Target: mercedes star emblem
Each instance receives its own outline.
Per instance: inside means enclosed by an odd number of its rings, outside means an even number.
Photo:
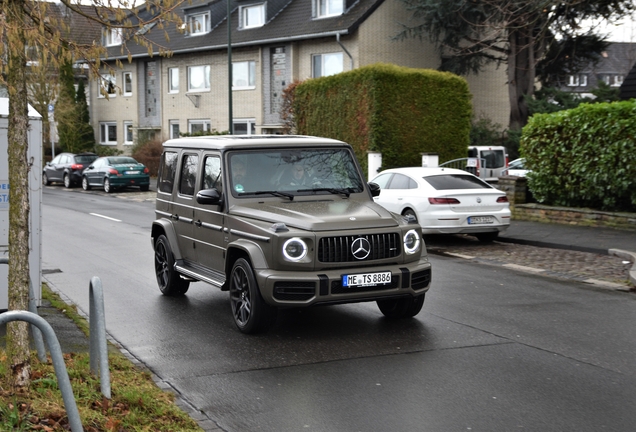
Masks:
[[[361,260],[366,258],[370,255],[371,247],[369,241],[365,238],[360,237],[354,240],[352,244],[351,249],[353,255],[356,259]]]

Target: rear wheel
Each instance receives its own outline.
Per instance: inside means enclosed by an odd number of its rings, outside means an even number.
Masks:
[[[377,304],[381,312],[388,318],[397,319],[414,317],[416,315],[420,312],[423,306],[425,298],[425,294],[415,297],[408,297],[396,299],[378,300]]]
[[[189,281],[182,279],[174,267],[174,257],[167,239],[164,235],[160,235],[155,243],[155,269],[156,277],[160,291],[167,296],[179,296],[183,295],[188,291],[189,285]]]
[[[87,191],[91,189],[91,187],[86,176],[85,175],[82,179],[82,186],[83,190]]]
[[[65,173],[63,177],[63,183],[66,188],[70,188],[72,187],[72,183],[70,179],[70,177],[68,173]]]
[[[48,177],[46,173],[43,173],[42,180],[43,184],[48,186],[49,184],[50,186],[51,182]]]
[[[276,314],[276,309],[266,304],[261,295],[250,264],[245,258],[239,258],[235,263],[232,269],[230,277],[230,298],[233,317],[236,325],[241,332],[249,334],[266,330],[274,321]]]
[[[103,188],[106,193],[110,193],[113,192],[114,188],[111,185],[108,177],[107,177],[104,179]]]
[[[489,232],[485,233],[479,233],[475,234],[478,240],[485,243],[489,243],[497,239],[499,232]]]
[[[416,215],[414,211],[410,209],[407,209],[402,212],[402,215],[406,217],[411,216],[415,219],[415,223],[418,220]]]

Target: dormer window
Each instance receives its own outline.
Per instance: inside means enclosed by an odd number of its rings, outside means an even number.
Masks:
[[[188,28],[188,32],[192,35],[198,35],[208,33],[210,30],[210,13],[199,13],[197,14],[192,14],[187,17]]]
[[[241,28],[246,29],[260,27],[265,24],[265,3],[260,4],[245,6],[240,7]]]
[[[122,44],[122,28],[108,28],[104,30],[104,45],[108,47],[111,46],[117,46]]]
[[[335,16],[343,14],[344,10],[344,0],[315,0],[315,14],[318,18]]]

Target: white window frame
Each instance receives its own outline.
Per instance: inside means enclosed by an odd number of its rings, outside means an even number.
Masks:
[[[264,26],[265,22],[265,2],[260,4],[256,4],[244,6],[240,6],[240,15],[241,19],[240,28],[245,29],[256,28]]]
[[[567,86],[572,87],[586,86],[587,84],[587,75],[568,75],[567,77],[568,81],[567,82]]]
[[[181,137],[180,136],[178,132],[175,136],[174,131],[174,126],[176,126],[179,130],[180,133],[180,124],[178,120],[170,120],[169,123],[169,135],[170,139],[173,139]]]
[[[102,90],[104,90],[104,93],[107,93],[109,97],[116,97],[117,93],[116,76],[109,74],[105,74],[100,76],[100,89],[98,97],[103,98],[107,97],[103,94]],[[112,83],[112,93],[107,91],[109,87],[108,83]]]
[[[199,65],[195,66],[188,66],[187,70],[188,72],[188,92],[199,92],[210,91],[210,65]],[[200,69],[202,70],[203,78],[203,82],[202,86],[193,87],[192,85],[193,79],[192,81],[193,72]]]
[[[312,55],[311,63],[312,77],[316,78],[333,75],[340,73],[344,71],[344,57],[342,52],[336,52],[330,53],[316,54]],[[340,66],[340,71],[330,71],[326,70],[325,66],[330,60],[334,61],[329,58],[330,57],[334,59],[339,58]],[[319,57],[320,61],[320,71],[318,75],[316,72],[316,62]]]
[[[117,122],[100,122],[100,145],[117,145],[117,138],[113,141],[109,141],[110,133],[110,129],[114,127],[115,137],[117,137]]]
[[[122,73],[122,77],[123,95],[126,96],[132,96],[133,92],[132,72],[124,72]],[[128,91],[127,84],[129,83],[130,84],[130,88]],[[129,81],[127,82],[126,77],[129,77]]]
[[[315,14],[316,18],[324,18],[328,17],[339,16],[343,14],[345,9],[345,0],[314,0]]]
[[[168,93],[175,94],[175,93],[179,93],[179,69],[178,67],[174,67],[172,68],[168,68]]]
[[[210,120],[208,119],[197,119],[195,120],[188,120],[188,133],[192,134],[193,133],[192,126],[195,125],[203,125],[202,131],[207,131],[207,132],[211,131],[210,124]]]
[[[233,126],[234,134],[236,134],[236,125],[239,124],[246,124],[247,126],[246,131],[247,131],[246,135],[251,135],[256,134],[255,127],[256,118],[239,119],[241,118],[238,119],[233,119]]]
[[[579,76],[579,86],[583,87],[587,86],[587,75],[583,74],[582,74],[580,75]]]
[[[614,75],[613,78],[611,86],[614,87],[619,87],[623,84],[624,78],[622,75]]]
[[[124,130],[124,144],[127,145],[132,145],[134,140],[133,123],[132,121],[125,121],[123,122]],[[129,137],[129,131],[130,133],[130,140],[128,139]]]
[[[187,24],[188,34],[191,36],[196,36],[206,34],[210,32],[210,12],[203,12],[201,13],[195,13],[187,16]]]
[[[117,46],[121,45],[123,40],[122,33],[122,28],[114,28],[106,28],[104,34],[104,44],[106,47]]]
[[[256,88],[256,70],[255,61],[244,61],[242,62],[233,62],[232,77],[233,83],[232,90],[251,90]],[[247,80],[243,80],[244,76]]]

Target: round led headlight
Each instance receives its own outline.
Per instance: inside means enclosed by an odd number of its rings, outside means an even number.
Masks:
[[[405,252],[408,254],[413,254],[419,251],[421,242],[420,237],[415,230],[409,230],[404,236],[403,240],[404,244]]]
[[[307,245],[302,239],[298,238],[291,238],[284,243],[282,251],[285,258],[290,261],[299,261],[303,259],[307,254]]]

